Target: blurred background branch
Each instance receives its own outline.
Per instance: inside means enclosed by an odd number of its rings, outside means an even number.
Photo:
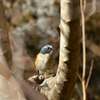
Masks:
[[[0,0],[0,16],[1,14],[0,19],[0,58],[1,62],[5,64],[6,63],[7,63],[7,64],[9,67],[10,68],[12,64],[12,54],[10,46],[9,36],[8,31],[6,20],[5,13],[4,14],[4,9],[2,0]],[[6,61],[5,63],[4,60]]]

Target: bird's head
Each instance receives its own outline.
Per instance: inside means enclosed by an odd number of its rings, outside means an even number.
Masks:
[[[50,54],[48,53],[53,54],[53,51],[54,49],[52,45],[45,45],[45,47],[44,45],[40,51],[41,54]]]

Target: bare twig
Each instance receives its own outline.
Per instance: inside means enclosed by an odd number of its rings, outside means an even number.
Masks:
[[[89,73],[86,84],[86,89],[87,89],[90,79],[92,73],[94,61],[93,59],[91,62],[91,64],[90,68]]]
[[[85,21],[84,8],[86,5],[85,6],[86,2],[85,0],[84,1],[83,0],[84,4],[83,6],[82,0],[80,0],[81,16],[82,16],[82,38],[83,44],[82,42],[83,50],[83,66],[82,79],[82,88],[83,96],[83,100],[86,100],[86,89],[85,82],[86,68],[86,48],[85,35]]]
[[[83,10],[82,7],[81,7],[81,14],[82,14],[82,41],[84,42],[82,43],[83,44],[83,75],[82,75],[82,78],[84,79],[85,78],[85,72],[86,72],[85,69],[86,69],[86,42],[85,42],[85,16],[84,16],[84,11]],[[80,0],[81,1],[81,0]],[[82,5],[81,6],[82,6]]]

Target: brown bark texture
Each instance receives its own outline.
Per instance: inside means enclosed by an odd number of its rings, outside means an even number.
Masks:
[[[80,5],[79,7],[80,3],[79,0],[61,0],[61,15],[60,28],[61,32],[60,49],[60,53],[59,68],[62,69],[61,72],[60,71],[59,69],[59,73],[63,73],[62,75],[58,75],[57,77],[61,76],[60,81],[61,81],[63,75],[64,79],[67,79],[67,81],[64,81],[63,86],[61,92],[60,100],[69,100],[73,91],[74,87],[76,82],[78,69],[79,65],[80,45]],[[64,74],[64,69],[65,71],[66,69],[66,72]]]

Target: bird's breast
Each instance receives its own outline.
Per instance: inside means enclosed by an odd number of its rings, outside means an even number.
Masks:
[[[37,56],[37,60],[36,58],[35,64],[38,70],[41,69],[41,70],[45,70],[51,68],[53,64],[53,56],[51,56],[48,54],[43,54],[39,53]]]

